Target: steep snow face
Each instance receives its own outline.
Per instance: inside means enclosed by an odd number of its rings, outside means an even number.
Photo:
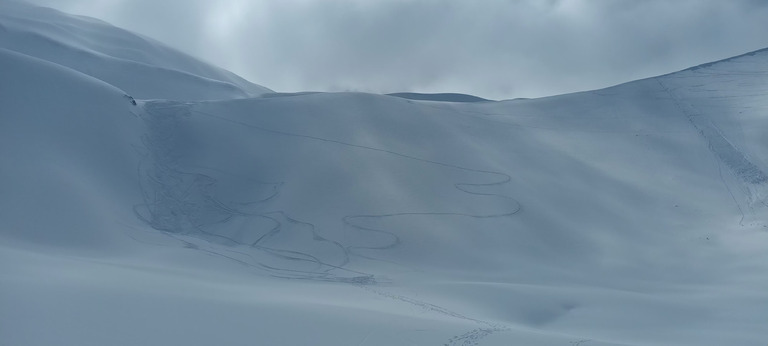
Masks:
[[[766,155],[761,136],[742,136],[739,143],[730,139],[737,129],[765,127],[764,79],[753,77],[768,66],[766,56],[756,54],[724,83],[706,79],[712,95],[699,97],[700,80],[685,83],[689,71],[601,90],[535,100],[477,103],[420,102],[368,94],[312,94],[201,103],[158,101],[145,103],[149,156],[141,177],[149,194],[139,213],[153,227],[179,236],[193,248],[204,249],[273,276],[372,285],[384,282],[432,296],[437,301],[463,303],[482,317],[470,319],[481,332],[455,336],[454,344],[483,337],[502,345],[533,340],[525,333],[508,332],[507,326],[557,330],[605,344],[695,344],[748,343],[765,337],[759,321],[767,312],[765,288],[768,281],[757,278],[763,269],[766,209],[759,198],[763,187],[761,161],[749,159]],[[710,125],[689,113],[683,102],[698,108],[717,109],[724,125]],[[386,291],[382,294],[416,305],[429,303]],[[743,118],[743,103],[732,99],[746,101],[754,115]],[[436,309],[450,316],[462,315],[440,305]]]
[[[0,48],[4,48],[49,61],[71,68],[109,83],[138,98],[160,98],[192,100],[248,97],[272,92],[268,89],[251,83],[227,71],[201,62],[151,39],[134,34],[94,19],[66,14],[52,9],[33,6],[15,1],[2,1],[0,5]]]
[[[768,147],[768,119],[766,111],[766,99],[768,95],[768,69],[766,62],[768,58],[768,48],[737,57],[696,67],[673,74],[654,78],[670,96],[680,110],[706,141],[710,149],[717,157],[723,168],[735,176],[736,180],[729,188],[746,219],[754,218],[756,212],[768,206],[768,160],[764,149]]]
[[[474,105],[421,103],[367,94],[314,94],[288,97],[200,103],[151,102],[146,107],[154,160],[164,167],[147,173],[155,189],[166,191],[161,198],[148,201],[145,214],[157,228],[198,235],[238,245],[268,244],[286,233],[306,233],[306,239],[332,240],[321,264],[343,267],[355,256],[392,261],[415,268],[459,275],[518,276],[577,276],[597,268],[612,276],[585,280],[612,280],[633,271],[632,279],[700,280],[700,276],[687,277],[691,266],[699,266],[707,255],[694,250],[680,254],[678,249],[696,245],[691,240],[715,237],[718,229],[736,229],[742,221],[739,203],[734,203],[730,181],[739,177],[738,171],[720,170],[728,164],[679,108],[678,103],[653,79],[601,91],[537,100]],[[277,232],[289,218],[302,226],[293,231]],[[223,222],[243,225],[237,234]],[[710,269],[715,274],[720,264],[712,263]],[[280,246],[295,245],[293,238]],[[508,266],[523,261],[525,266]]]
[[[496,102],[436,102],[358,93],[268,94],[252,98],[244,86],[190,66],[189,60],[157,54],[165,49],[133,42],[134,37],[102,23],[4,1],[0,23],[0,59],[0,345],[86,344],[241,345],[401,345],[405,344],[492,345],[747,345],[765,342],[768,313],[768,265],[765,197],[768,118],[768,54],[760,52],[689,70],[594,91],[539,99]],[[158,73],[126,74],[124,59]],[[96,60],[81,64],[67,52],[85,53]],[[123,53],[114,42],[133,48]],[[174,78],[179,71],[192,79]]]
[[[0,49],[0,174],[3,185],[0,201],[0,226],[3,236],[16,241],[62,249],[74,248],[87,252],[111,252],[125,244],[123,237],[124,226],[136,223],[131,211],[132,205],[141,201],[136,171],[140,156],[136,149],[140,142],[141,123],[136,114],[138,109],[123,92],[101,81],[55,64],[6,50]]]

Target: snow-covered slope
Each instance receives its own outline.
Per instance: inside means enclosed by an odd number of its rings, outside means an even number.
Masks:
[[[229,72],[201,62],[151,39],[134,34],[94,19],[84,17],[68,15],[52,9],[33,6],[11,0],[2,0],[0,4],[0,47],[53,62],[105,81],[139,98],[202,99],[213,99],[255,96],[272,92],[268,89],[251,83]]]
[[[122,239],[115,239],[116,221],[133,219],[125,197],[138,196],[135,169],[138,162],[133,144],[141,144],[136,134],[140,132],[140,120],[133,113],[137,109],[123,92],[103,82],[61,66],[0,48],[0,96],[0,178],[3,182],[0,217],[3,237],[54,247],[73,247],[81,250],[105,252],[120,244]]]
[[[0,344],[6,345],[408,345],[752,345],[768,340],[768,278],[766,185],[768,113],[768,52],[763,51],[667,75],[594,91],[539,99],[496,102],[435,102],[359,93],[260,94],[243,81],[183,58],[160,55],[158,45],[133,45],[131,53],[159,72],[136,77],[116,63],[108,45],[137,37],[95,21],[3,1],[0,17],[0,197]],[[39,37],[19,35],[19,30],[45,34],[51,46],[88,51],[94,61],[84,64],[65,54],[42,54]],[[188,84],[164,71],[181,71],[193,81],[183,94],[166,83]],[[70,30],[45,26],[48,14],[67,22]],[[221,82],[241,92],[228,93]]]

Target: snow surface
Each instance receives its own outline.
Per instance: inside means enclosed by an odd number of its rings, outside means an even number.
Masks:
[[[33,6],[11,0],[2,0],[0,4],[0,47],[12,50],[59,64],[103,80],[139,98],[165,98],[181,100],[197,100],[256,96],[272,91],[251,83],[227,71],[205,64],[149,38],[143,37],[94,19],[69,15],[52,9]]]
[[[0,345],[760,345],[768,341],[768,239],[766,195],[768,164],[768,50],[675,73],[600,90],[538,99],[472,103],[424,101],[360,93],[274,93],[146,39],[94,20],[4,0],[0,8]]]

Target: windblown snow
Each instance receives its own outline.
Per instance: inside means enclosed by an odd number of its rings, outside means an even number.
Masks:
[[[331,93],[277,93],[140,36],[99,21],[13,1],[0,3],[0,345],[757,345],[768,341],[768,72],[768,49],[662,76],[600,90],[529,100],[490,101],[466,95]]]

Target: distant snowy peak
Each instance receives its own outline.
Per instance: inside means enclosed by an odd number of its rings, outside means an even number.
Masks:
[[[138,98],[190,100],[223,99],[250,97],[273,92],[266,88],[249,82],[233,73],[205,63],[156,41],[113,26],[99,20],[80,16],[69,15],[49,8],[39,7],[16,1],[1,1],[0,6],[0,47],[61,65],[94,77],[113,85]]]
[[[414,100],[448,102],[459,102],[463,103],[480,102],[487,102],[492,100],[486,99],[472,95],[456,93],[426,93],[404,92],[397,93],[391,93],[386,95]]]

